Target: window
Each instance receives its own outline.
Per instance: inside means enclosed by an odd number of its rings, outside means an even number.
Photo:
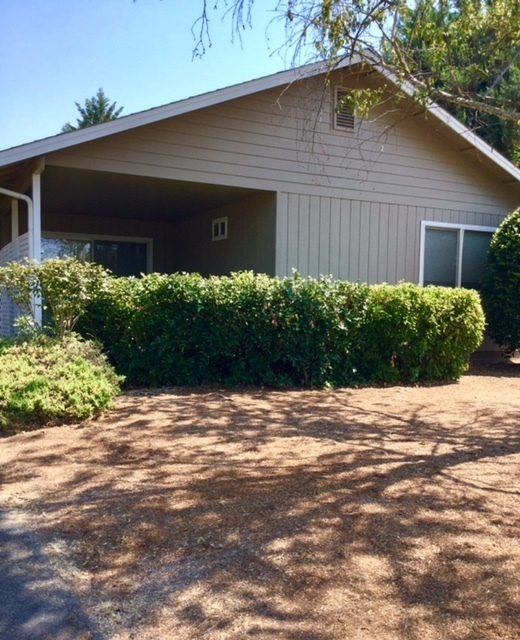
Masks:
[[[90,237],[83,235],[64,235],[44,234],[42,238],[42,259],[73,257],[81,261],[90,261],[95,262],[110,270],[115,276],[138,276],[142,273],[147,273],[151,271],[151,239],[110,237],[108,236]]]
[[[479,289],[483,272],[484,262],[495,228],[443,223],[423,222],[421,232],[421,250],[420,283],[424,285],[451,286]]]
[[[212,221],[212,241],[227,239],[228,235],[228,217],[221,217],[223,218],[216,219]]]
[[[347,100],[349,94],[348,90],[337,87],[336,86],[334,96],[333,127],[340,130],[353,131],[355,127],[355,117],[351,107],[346,100]]]

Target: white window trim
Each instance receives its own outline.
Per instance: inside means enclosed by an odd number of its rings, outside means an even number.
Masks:
[[[152,273],[153,269],[153,239],[148,237],[120,236],[97,234],[69,233],[52,232],[42,231],[42,238],[55,239],[87,241],[94,241],[98,240],[102,241],[125,242],[141,243],[147,245],[147,274]]]
[[[350,90],[344,87],[339,86],[335,85],[333,91],[333,101],[332,123],[331,123],[333,131],[340,131],[348,133],[354,133],[358,123],[358,120],[354,113],[352,113],[353,123],[353,127],[347,127],[337,124],[337,118],[338,114],[337,110],[338,104],[338,93],[340,92],[349,94]]]
[[[428,221],[423,220],[421,223],[420,248],[419,285],[424,286],[424,267],[426,230],[429,228],[453,230],[459,231],[457,242],[457,275],[456,282],[460,283],[462,275],[462,256],[464,231],[477,231],[481,232],[494,233],[498,227],[451,223]],[[461,286],[458,283],[456,286]]]
[[[228,217],[224,216],[216,219],[212,219],[211,226],[212,241],[216,241],[225,240],[228,238]],[[225,233],[220,234],[220,227],[221,223],[225,223]],[[215,235],[215,225],[218,225],[219,233]]]

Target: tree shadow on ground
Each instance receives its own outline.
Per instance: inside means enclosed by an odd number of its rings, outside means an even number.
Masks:
[[[76,432],[76,439],[56,447],[51,455],[42,455],[40,442],[27,440],[23,463],[6,474],[5,483],[22,482],[45,467],[68,464],[68,473],[31,505],[42,540],[62,543],[67,561],[98,595],[97,612],[114,618],[114,629],[147,629],[166,616],[173,638],[238,638],[247,637],[321,640],[368,638],[409,639],[514,638],[520,636],[519,560],[519,477],[520,435],[517,410],[464,404],[444,418],[436,400],[394,404],[397,391],[267,392],[256,390],[186,390],[152,396],[136,395],[127,399],[110,430],[94,425]]]

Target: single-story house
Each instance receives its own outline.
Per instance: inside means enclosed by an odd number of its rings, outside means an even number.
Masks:
[[[127,116],[102,124],[0,151],[0,265],[16,259],[69,254],[103,263],[117,274],[185,271],[219,275],[243,269],[286,277],[294,270],[316,277],[322,274],[367,283],[408,281],[459,286],[476,286],[492,232],[520,202],[520,170],[441,108],[395,97],[395,85],[375,68],[351,60],[329,74],[320,64],[302,67]],[[352,88],[376,87],[386,85],[383,102],[365,118],[354,116],[342,99]],[[5,304],[0,316],[0,331],[9,332],[13,314]]]

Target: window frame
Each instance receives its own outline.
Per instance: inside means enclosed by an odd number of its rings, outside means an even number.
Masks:
[[[153,239],[149,237],[142,237],[126,236],[99,234],[67,233],[42,231],[42,239],[47,239],[87,241],[93,242],[98,241],[138,243],[146,244],[147,248],[147,265],[146,263],[147,274],[153,273]]]
[[[465,231],[475,231],[485,233],[494,233],[498,227],[487,226],[456,223],[439,222],[423,220],[421,221],[420,244],[419,282],[420,286],[424,286],[425,243],[426,241],[426,233],[427,229],[442,229],[458,231],[457,237],[456,276],[456,283],[454,286],[460,288],[462,279],[462,261],[464,241],[464,235]]]
[[[228,239],[228,216],[224,216],[216,219],[213,219],[211,223],[212,233],[212,241],[219,241]],[[221,226],[223,223],[225,228],[224,233],[220,233]],[[218,231],[215,235],[215,225],[218,229]]]

